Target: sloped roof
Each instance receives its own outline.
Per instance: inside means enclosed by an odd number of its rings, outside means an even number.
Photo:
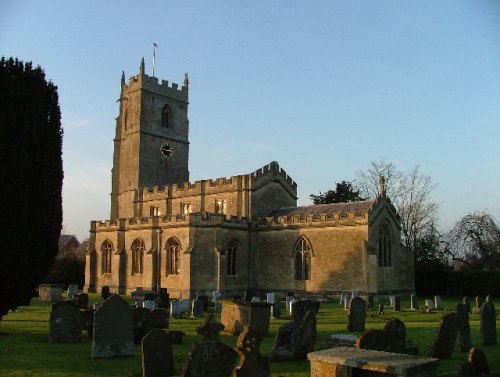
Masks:
[[[276,209],[270,212],[266,217],[294,216],[300,216],[302,219],[306,216],[311,215],[318,218],[320,214],[325,214],[341,212],[352,212],[369,210],[375,202],[374,200],[368,200],[366,201],[362,201],[343,203],[339,203],[325,204],[283,208]]]
[[[63,234],[61,235],[60,236],[58,242],[59,249],[60,249],[65,245],[72,239],[75,238],[76,241],[78,242],[78,241],[74,235],[69,235]]]

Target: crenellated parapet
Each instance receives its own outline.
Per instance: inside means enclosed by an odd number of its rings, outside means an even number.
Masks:
[[[144,73],[138,73],[140,74],[130,77],[129,80],[128,85],[124,85],[122,88],[123,93],[144,89],[149,91],[155,93],[173,98],[186,102],[188,101],[188,88],[184,86],[179,87],[178,83],[170,83],[166,80],[160,80],[156,77],[150,76]]]
[[[284,169],[280,168],[279,164],[275,161],[270,163],[255,171],[251,175],[255,187],[266,181],[271,177],[275,177],[278,176],[282,178],[296,194],[297,190],[297,184],[293,180],[286,172]]]

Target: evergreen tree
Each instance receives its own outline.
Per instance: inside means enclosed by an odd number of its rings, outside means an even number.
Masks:
[[[24,63],[18,60],[1,58],[0,63],[0,168],[0,203],[2,246],[0,254],[0,318],[16,306],[29,304],[37,286],[45,277],[58,251],[58,243],[62,222],[62,185],[63,177],[62,154],[62,139],[63,135],[57,89],[56,85],[46,81],[44,71],[39,67],[33,68],[32,63]]]
[[[323,193],[321,192],[317,195],[312,194],[309,196],[315,205],[320,204],[339,203],[361,201],[365,199],[360,196],[360,192],[354,188],[351,182],[350,183],[344,180],[340,183],[336,182],[336,188],[333,190],[329,190]]]

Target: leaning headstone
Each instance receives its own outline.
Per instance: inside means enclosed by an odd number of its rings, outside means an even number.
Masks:
[[[187,360],[180,377],[214,376],[221,377],[229,377],[231,376],[237,355],[236,351],[219,341],[219,333],[224,329],[223,325],[215,320],[212,313],[196,330],[197,333],[203,336],[203,340],[197,343],[193,349],[188,355]]]
[[[142,303],[142,307],[150,310],[154,310],[156,306],[156,305],[155,301],[147,300]]]
[[[267,293],[266,296],[266,302],[271,304],[274,303],[275,299],[275,294],[273,293]]]
[[[248,327],[245,327],[243,332],[240,335],[237,341],[236,349],[240,357],[239,365],[235,367],[233,376],[238,377],[253,377],[257,376],[262,377],[270,377],[270,366],[268,357],[261,355],[259,350],[261,342],[263,338],[262,335]]]
[[[94,326],[92,342],[92,358],[109,358],[127,356],[132,356],[134,348],[134,318],[132,309],[125,300],[118,295],[114,294],[104,301],[100,307],[95,311],[94,318]]]
[[[203,301],[198,298],[197,298],[192,301],[191,315],[195,317],[199,317],[203,315]]]
[[[353,332],[357,332],[364,331],[365,327],[366,306],[365,302],[360,296],[351,299],[349,306],[348,318],[347,331]]]
[[[358,348],[375,350],[396,353],[406,353],[406,328],[403,322],[396,318],[388,321],[383,330],[373,329],[367,330],[356,339],[356,347]]]
[[[459,370],[459,377],[469,377],[492,376],[496,374],[490,374],[490,368],[488,364],[487,360],[484,354],[481,350],[476,348],[472,348],[468,354],[468,359],[466,363],[462,364]]]
[[[175,300],[170,302],[170,316],[173,317],[181,317],[181,305],[180,301]]]
[[[401,297],[399,296],[395,296],[394,299],[394,310],[396,311],[400,311],[401,309]]]
[[[458,340],[460,351],[464,352],[468,352],[472,347],[471,342],[470,328],[469,317],[469,312],[467,306],[463,303],[458,303],[456,309],[457,316],[458,322]]]
[[[75,297],[78,293],[78,284],[69,284],[68,286],[67,293],[69,297]]]
[[[464,296],[463,300],[463,304],[465,305],[468,312],[469,313],[471,313],[472,308],[471,305],[471,301],[469,297],[468,296]]]
[[[275,319],[280,319],[281,317],[281,305],[280,301],[274,301],[271,307],[271,316]]]
[[[167,333],[159,329],[152,329],[142,338],[142,359],[143,377],[154,377],[170,375],[173,373],[173,352],[171,340]]]
[[[81,341],[82,331],[82,320],[80,312],[76,304],[71,305],[67,303],[66,305],[62,305],[51,311],[49,323],[49,342],[54,343],[77,343]]]
[[[436,336],[431,346],[430,357],[439,358],[450,358],[452,353],[453,347],[458,334],[458,323],[457,314],[454,312],[445,313],[441,319],[439,327],[436,333]]]
[[[412,294],[410,297],[410,307],[413,311],[414,310],[418,309],[418,303],[416,294]]]
[[[87,309],[88,307],[88,305],[89,297],[87,293],[82,293],[77,296],[77,303],[79,308],[82,309]]]
[[[425,302],[425,307],[429,309],[432,309],[433,308],[433,304],[432,300],[428,299],[426,299]]]
[[[286,304],[286,310],[289,314],[290,312],[290,305],[291,301],[295,300],[293,296],[286,296],[285,302]]]
[[[494,304],[491,302],[486,302],[482,307],[480,313],[480,324],[481,344],[484,346],[497,345],[496,317],[496,312]]]
[[[379,304],[378,310],[378,314],[381,315],[385,314],[384,313],[384,306],[383,304]]]
[[[434,308],[437,310],[441,310],[442,308],[442,301],[440,296],[438,295],[437,294],[434,298]]]
[[[270,361],[276,361],[300,359],[305,359],[308,353],[313,351],[317,336],[316,329],[316,317],[314,307],[311,300],[300,300],[293,305],[292,320],[282,325],[279,329],[269,356]]]
[[[110,295],[110,287],[108,286],[102,286],[101,291],[101,296],[105,301]]]
[[[189,313],[190,307],[190,301],[187,299],[182,299],[181,301],[180,299],[181,313]]]

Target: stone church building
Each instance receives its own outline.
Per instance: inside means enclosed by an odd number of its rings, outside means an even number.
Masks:
[[[110,221],[91,221],[90,244],[86,257],[85,290],[97,291],[106,284],[113,292],[128,293],[137,289],[154,290],[167,287],[172,297],[193,297],[197,292],[204,293],[220,290],[226,296],[243,295],[244,291],[281,293],[294,292],[299,296],[333,297],[345,290],[357,290],[363,295],[407,294],[414,291],[414,258],[401,243],[400,219],[384,190],[377,200],[297,207],[297,184],[275,161],[248,174],[189,182],[189,161],[188,78],[186,74],[182,87],[145,74],[144,59],[138,75],[131,77],[127,85],[123,74],[114,142]]]

